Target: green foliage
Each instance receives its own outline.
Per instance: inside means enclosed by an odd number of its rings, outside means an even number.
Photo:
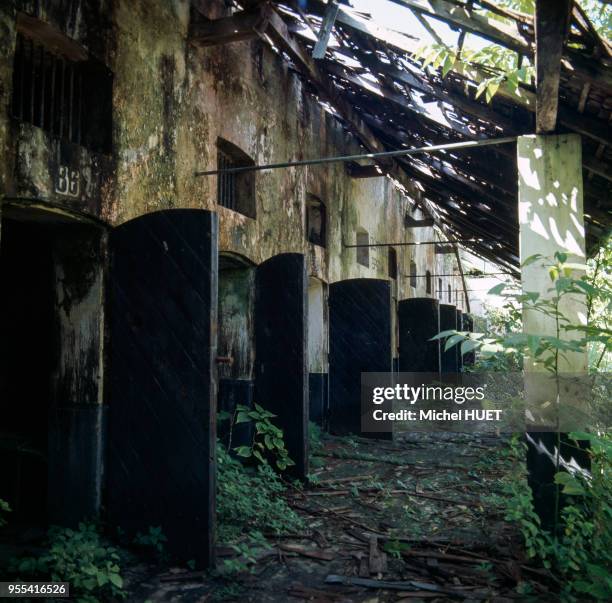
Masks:
[[[588,269],[591,283],[596,289],[612,291],[612,237],[609,237],[606,242],[602,245],[595,256],[588,260]],[[595,295],[587,294],[587,314],[589,324],[600,329],[610,331],[611,327],[611,318],[609,308],[609,303]],[[592,371],[610,371],[612,367],[612,349],[603,342],[592,342],[589,351],[589,365]]]
[[[384,545],[383,548],[384,551],[392,556],[397,559],[401,559],[402,552],[409,550],[410,546],[397,540],[387,540]]]
[[[608,40],[612,39],[612,8],[602,0],[579,0],[578,3],[585,12],[591,22],[600,35]],[[535,4],[534,0],[499,0],[500,4],[523,13],[533,15]],[[492,17],[495,13],[487,13]]]
[[[488,294],[502,296],[506,302],[506,307],[512,318],[517,315],[519,307],[539,314],[555,324],[555,335],[517,332],[487,333],[445,331],[432,338],[445,340],[445,350],[460,344],[462,353],[476,349],[484,360],[503,362],[513,359],[518,364],[519,359],[527,357],[550,373],[557,374],[560,361],[573,352],[582,352],[595,342],[607,349],[612,347],[612,330],[606,326],[600,326],[595,323],[584,325],[572,323],[562,312],[563,304],[567,297],[583,298],[602,307],[601,314],[609,317],[612,309],[612,289],[594,284],[591,277],[583,273],[587,267],[569,262],[566,254],[556,253],[552,260],[547,260],[539,255],[532,256],[523,263],[524,267],[539,261],[547,268],[551,284],[545,297],[536,292],[507,291],[507,284],[502,283],[491,289]],[[514,320],[514,326],[518,326],[518,320]]]
[[[518,53],[498,44],[491,43],[474,50],[464,47],[461,51],[442,43],[433,43],[421,47],[416,54],[416,58],[422,60],[424,69],[429,66],[440,70],[443,78],[452,70],[462,73],[478,83],[475,95],[476,99],[483,95],[489,104],[500,88],[518,97],[521,97],[521,85],[530,87],[535,77],[535,67],[525,58],[520,63]],[[581,0],[579,3],[600,35],[609,40],[612,36],[612,8],[599,0]],[[534,11],[534,0],[500,0],[500,4],[517,11],[532,15]],[[486,9],[476,9],[492,20],[507,21],[507,18]]]
[[[320,456],[324,451],[324,446],[322,441],[323,435],[322,429],[315,422],[309,421],[309,463],[310,467],[316,469],[323,466],[324,462]],[[316,477],[308,475],[309,482],[314,485],[318,481]]]
[[[7,521],[5,517],[3,516],[12,511],[8,503],[2,499],[0,499],[0,528],[6,525]]]
[[[506,519],[517,523],[523,535],[527,555],[540,561],[558,579],[561,600],[570,602],[587,600],[612,601],[612,479],[612,442],[609,435],[571,434],[575,440],[591,440],[592,467],[590,474],[571,471],[558,471],[554,478],[559,492],[571,501],[564,505],[557,518],[555,529],[551,532],[542,529],[539,518],[534,511],[531,493],[524,479],[512,479],[506,485],[506,499],[501,501],[506,505]],[[526,357],[553,375],[559,375],[560,361],[572,352],[583,352],[594,344],[605,350],[610,349],[612,342],[609,320],[612,307],[612,291],[609,285],[611,258],[609,242],[590,267],[569,262],[566,254],[559,252],[550,261],[536,254],[523,263],[524,268],[536,262],[547,268],[550,286],[543,296],[535,292],[506,291],[505,283],[495,287],[488,293],[502,296],[515,308],[522,307],[540,315],[546,321],[554,326],[554,335],[518,332],[519,320],[512,320],[502,324],[500,329],[486,333],[461,333],[450,331],[439,334],[437,338],[445,340],[445,349],[460,344],[463,350],[467,341],[485,357]],[[588,313],[593,319],[593,307],[599,315],[587,325],[574,324],[563,314],[564,300],[568,298],[585,300]],[[515,438],[509,452],[516,462],[525,457],[523,447]],[[609,407],[609,395],[602,402]],[[511,311],[507,316],[516,317]]]
[[[498,45],[492,44],[476,50],[463,49],[459,55],[458,50],[444,44],[437,43],[423,46],[417,50],[416,57],[422,61],[423,68],[430,66],[435,69],[441,69],[443,79],[452,70],[462,73],[479,81],[475,94],[475,99],[483,95],[489,104],[502,85],[510,93],[517,96],[521,96],[520,85],[531,85],[535,72],[534,67],[529,64],[519,65],[516,53]]]
[[[525,480],[515,475],[504,484],[505,498],[497,501],[503,503],[507,520],[516,522],[521,529],[528,557],[541,562],[558,580],[561,601],[574,602],[590,600],[602,601],[612,601],[612,576],[609,571],[612,566],[612,484],[610,477],[612,466],[612,439],[608,436],[599,437],[589,434],[571,434],[577,439],[589,439],[591,443],[592,469],[590,479],[564,472],[557,472],[555,480],[563,489],[563,494],[572,498],[572,503],[565,506],[561,513],[561,531],[556,535],[541,529],[539,517],[533,511],[532,494]],[[515,437],[512,442],[509,457],[518,466],[522,466],[525,455],[525,445]]]
[[[255,426],[254,436],[250,446],[240,446],[235,449],[237,455],[244,458],[254,458],[262,464],[267,464],[270,457],[278,469],[282,471],[295,464],[289,455],[284,442],[282,430],[274,425],[271,421],[276,415],[262,408],[259,404],[254,404],[255,408],[251,409],[242,405],[237,405],[237,412],[234,425],[253,421]]]
[[[134,544],[140,547],[151,549],[159,555],[163,555],[167,539],[162,530],[161,526],[149,526],[147,533],[138,533],[134,539]]]
[[[245,467],[228,453],[222,445],[217,444],[217,508],[218,536],[220,541],[231,544],[241,556],[238,560],[225,562],[225,571],[242,571],[253,558],[254,551],[268,545],[262,535],[262,530],[270,531],[278,535],[303,530],[303,521],[289,506],[283,497],[286,487],[268,463],[264,462],[255,467]]]
[[[104,543],[102,538],[95,525],[80,523],[78,529],[51,527],[48,533],[48,545],[45,552],[40,557],[27,557],[16,560],[12,569],[18,578],[42,581],[62,581],[69,582],[71,587],[71,595],[75,596],[77,601],[84,603],[95,603],[106,600],[125,597],[119,563],[119,555],[117,549]]]

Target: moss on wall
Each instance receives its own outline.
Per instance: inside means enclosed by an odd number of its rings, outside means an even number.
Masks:
[[[195,177],[193,172],[217,167],[216,141],[219,136],[233,143],[259,163],[363,152],[357,140],[305,89],[301,79],[262,41],[242,42],[204,48],[188,41],[191,3],[186,0],[159,1],[143,0],[77,0],[68,14],[59,0],[46,1],[19,5],[55,25],[103,59],[113,72],[113,157],[89,179],[93,183],[95,202],[82,199],[81,208],[115,225],[151,211],[179,207],[218,210],[220,221],[220,250],[241,255],[256,263],[282,252],[307,253],[310,273],[327,282],[356,277],[388,278],[388,248],[372,247],[369,268],[357,264],[355,250],[343,245],[354,244],[357,228],[367,229],[372,243],[405,242],[434,239],[433,228],[404,229],[404,217],[413,205],[387,178],[350,179],[342,163],[267,171],[256,173],[256,220],[216,205],[217,177]],[[54,153],[47,135],[31,135],[32,144],[22,143],[21,168],[24,194],[44,199],[54,196],[49,183],[50,161],[35,158]],[[432,246],[398,246],[399,272],[399,298],[425,294],[424,278],[413,291],[405,278],[411,257],[416,261],[419,272],[446,273],[444,256],[434,256]],[[308,243],[305,234],[305,201],[310,192],[325,202],[327,210],[327,250]],[[223,1],[202,3],[204,14],[211,18],[227,14]],[[0,56],[0,83],[5,87],[11,74]],[[14,15],[0,21],[11,33],[14,29]],[[87,165],[101,160],[85,157],[80,169],[93,171]],[[13,160],[5,153],[4,169]],[[98,18],[102,25],[98,32],[93,26]],[[0,128],[7,115],[3,109]]]

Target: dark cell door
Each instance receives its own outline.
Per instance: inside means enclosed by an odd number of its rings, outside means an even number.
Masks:
[[[399,339],[399,372],[415,372],[436,373],[440,372],[440,349],[439,340],[431,341],[431,338],[440,332],[439,301],[431,298],[414,298],[400,301],[398,305]]]
[[[329,403],[330,415],[330,432],[338,434],[361,433],[361,372],[392,372],[391,313],[391,290],[389,281],[377,279],[351,279],[331,284],[329,288],[329,306],[330,338],[329,367],[330,393]],[[390,434],[376,434],[376,437],[390,436]]]
[[[110,235],[111,270],[109,277],[110,337],[108,455],[106,498],[109,519],[131,533],[161,525],[171,554],[186,560],[193,559],[202,567],[213,563],[215,500],[215,448],[216,388],[213,368],[216,351],[217,293],[217,215],[208,211],[179,209],[152,213],[118,226]]]
[[[307,274],[304,254],[288,253],[274,256],[258,266],[256,273],[255,323],[255,402],[278,416],[273,421],[283,430],[286,445],[290,456],[296,464],[291,471],[296,477],[304,478],[308,472],[308,414],[307,319]]]

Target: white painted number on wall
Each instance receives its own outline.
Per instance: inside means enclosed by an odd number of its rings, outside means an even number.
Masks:
[[[78,197],[80,192],[80,176],[78,171],[64,165],[60,165],[55,180],[55,192],[62,195],[74,197]]]

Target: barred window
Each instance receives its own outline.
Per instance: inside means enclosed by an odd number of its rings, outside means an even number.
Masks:
[[[357,263],[365,267],[369,267],[369,232],[363,230],[356,233],[356,243],[358,246],[356,249],[356,255]]]
[[[411,287],[416,288],[417,286],[417,267],[415,262],[411,260],[410,265],[410,283]]]
[[[217,179],[218,204],[251,218],[256,218],[255,187],[255,171],[246,171],[235,173],[219,173]],[[234,168],[255,166],[254,161],[237,146],[219,137],[217,142],[218,170],[226,170]]]
[[[324,247],[326,246],[326,208],[323,202],[313,195],[309,195],[307,200],[306,217],[306,229],[308,242]]]
[[[13,71],[13,89],[11,112],[14,119],[39,127],[55,137],[81,145],[95,151],[109,153],[112,147],[112,74],[103,64],[83,53],[84,60],[74,60],[49,49],[44,41],[18,31],[16,42]]]
[[[389,247],[388,252],[388,274],[391,279],[396,280],[397,278],[398,268],[397,251],[393,247]]]

